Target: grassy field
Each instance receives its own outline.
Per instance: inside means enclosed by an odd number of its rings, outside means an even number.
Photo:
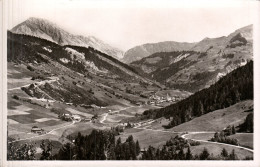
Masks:
[[[192,154],[199,154],[203,151],[204,147],[205,149],[206,147],[209,152],[209,153],[214,155],[215,156],[219,155],[224,147],[230,154],[233,149],[234,149],[234,150],[237,155],[239,159],[243,159],[248,156],[252,157],[253,155],[253,153],[246,150],[241,149],[230,146],[224,145],[218,145],[210,143],[202,143],[201,141],[201,145],[196,146],[192,146],[191,149]]]
[[[125,119],[125,116],[115,115],[108,115],[107,118],[108,123],[109,122],[113,122],[111,123],[116,122],[120,122],[124,117]]]
[[[247,147],[252,149],[254,148],[253,139],[253,133],[239,133],[229,136],[230,138],[234,138],[238,139],[238,143],[242,146]]]
[[[17,108],[14,108],[20,105],[20,104],[14,101],[9,101],[7,104],[7,108],[10,109],[14,110],[15,109]]]
[[[90,134],[93,129],[101,130],[110,129],[109,127],[103,126],[97,123],[93,123],[95,124],[89,122],[83,123],[84,122],[81,122],[77,123],[73,124],[75,125],[70,126],[64,130],[63,131],[59,131],[58,130],[59,134],[57,133],[55,134],[63,137],[67,137],[68,135],[73,136],[77,135],[78,133],[79,132],[84,135],[86,135]]]
[[[9,98],[8,109],[8,119],[11,119],[16,121],[22,124],[27,124],[34,123],[38,122],[36,121],[35,120],[43,118],[57,118],[57,115],[53,113],[50,112],[49,109],[44,108],[40,106],[31,104],[30,103],[12,99]]]
[[[172,128],[172,130],[177,131],[220,131],[222,130],[229,125],[232,125],[237,126],[244,121],[246,117],[249,113],[244,111],[248,109],[249,107],[253,105],[253,101],[252,100],[248,100],[236,104],[227,108],[218,110],[212,112],[193,119],[193,120],[190,121],[177,126]]]
[[[210,140],[213,136],[214,138],[214,133],[203,133],[201,134],[190,134],[186,135],[187,138],[199,140]]]
[[[21,86],[35,82],[31,80],[32,76],[34,75],[33,72],[32,72],[25,68],[27,67],[24,65],[17,65],[17,67],[12,64],[8,63],[8,71],[7,75],[8,79],[8,89],[9,89]]]
[[[134,115],[135,113],[140,114],[141,114],[146,110],[159,108],[155,106],[146,105],[142,105],[144,106],[138,106],[134,107],[124,110],[120,111],[120,113],[130,113]]]
[[[158,119],[154,122],[151,124],[151,128],[154,129],[160,130],[159,129],[163,130],[164,129],[163,126],[168,124],[170,122],[169,119],[161,118]]]
[[[149,146],[150,145],[156,148],[157,147],[159,147],[165,144],[167,140],[168,140],[172,137],[174,137],[178,134],[169,133],[165,132],[154,131],[150,130],[134,129],[133,128],[131,129],[126,129],[125,132],[118,136],[116,138],[121,137],[122,142],[123,141],[125,141],[128,136],[132,135],[134,139],[134,140],[138,140],[141,148],[146,148],[146,150]]]

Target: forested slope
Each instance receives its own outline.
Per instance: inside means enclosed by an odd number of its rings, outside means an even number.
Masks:
[[[161,109],[153,110],[148,110],[143,113],[143,118],[158,118],[163,116],[167,118],[172,117],[172,119],[168,126],[168,128],[175,126],[188,121],[194,118],[194,117],[198,117],[204,114],[220,109],[228,107],[240,101],[249,99],[253,99],[253,61],[249,61],[246,65],[239,68],[222,78],[217,82],[210,87],[202,90],[187,98],[179,102],[166,107]]]

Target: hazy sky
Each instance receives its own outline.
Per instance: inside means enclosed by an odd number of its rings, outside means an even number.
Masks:
[[[125,51],[130,48],[140,44],[167,41],[190,42],[196,42],[201,40],[206,37],[217,37],[227,35],[239,28],[251,24],[256,20],[255,16],[256,6],[253,1],[216,1],[210,0],[210,3],[202,0],[190,1],[185,0],[179,1],[170,1],[162,0],[158,1],[134,0],[125,1],[121,0],[114,1],[96,0],[89,1],[75,0],[10,0],[9,9],[11,9],[9,13],[9,18],[8,29],[9,29],[31,17],[40,17],[51,21],[71,33],[78,35],[92,35],[108,43]]]

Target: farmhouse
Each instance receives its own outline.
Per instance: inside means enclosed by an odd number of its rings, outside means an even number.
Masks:
[[[66,119],[70,119],[71,118],[70,114],[64,114],[64,118]]]
[[[32,127],[31,132],[33,133],[42,134],[44,130],[37,127],[37,126],[33,126],[35,127]]]
[[[65,121],[70,121],[71,119],[71,115],[69,114],[63,114],[58,118],[60,118]]]

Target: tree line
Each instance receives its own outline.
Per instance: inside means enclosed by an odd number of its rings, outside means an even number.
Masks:
[[[40,147],[42,151],[40,155],[36,156],[36,149],[34,145],[29,143],[26,143],[19,146],[15,146],[12,142],[8,143],[7,156],[8,160],[78,160],[224,160],[237,160],[238,158],[234,150],[229,154],[224,148],[221,153],[216,156],[210,153],[205,147],[202,152],[198,154],[193,154],[191,150],[191,141],[185,139],[177,135],[169,140],[161,147],[155,148],[152,146],[150,146],[146,149],[141,149],[141,148],[137,139],[136,142],[131,134],[124,142],[120,137],[116,140],[114,131],[103,131],[93,130],[90,134],[85,136],[80,133],[76,136],[74,138],[70,138],[71,142],[62,145],[56,154],[53,153],[53,145],[50,141],[46,140],[42,140]],[[252,157],[246,157],[246,159],[252,159]],[[201,143],[196,143],[197,145]]]
[[[251,114],[248,114],[244,122],[240,125],[239,126],[239,132],[242,132],[253,133],[254,129],[254,122],[253,113],[249,113]]]
[[[217,132],[213,135],[215,136],[211,138],[210,141],[224,143],[235,145],[239,145],[238,140],[236,138],[232,138],[228,137],[228,136],[236,134],[236,130],[234,126],[229,126],[220,132]]]

